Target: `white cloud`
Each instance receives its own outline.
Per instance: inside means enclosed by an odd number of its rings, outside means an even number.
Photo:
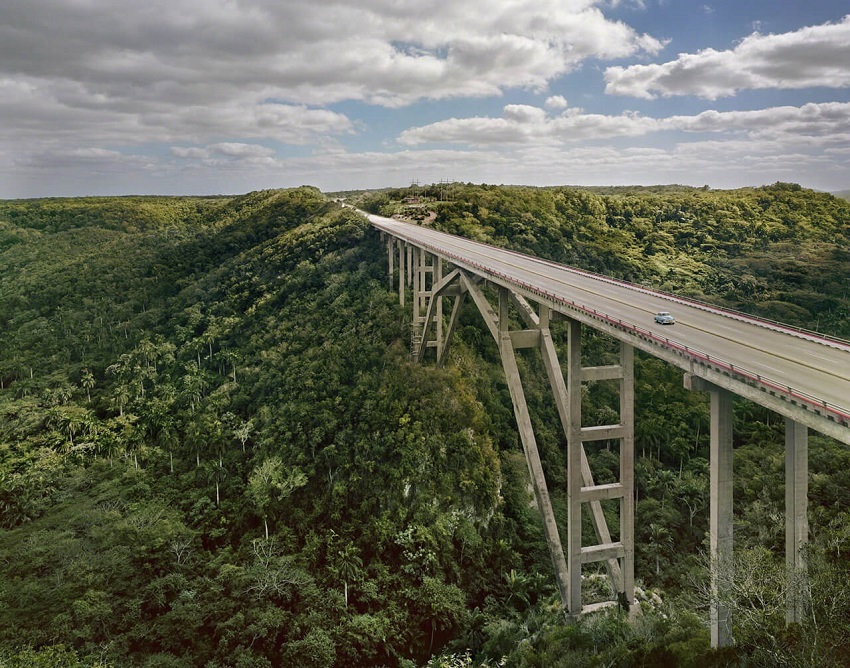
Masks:
[[[542,109],[529,105],[524,105],[514,104],[505,106],[503,112],[505,119],[518,124],[536,124],[545,123],[546,119],[546,112]]]
[[[826,148],[806,138],[725,139],[719,135],[717,139],[682,142],[669,146],[624,146],[606,143],[572,145],[558,142],[504,146],[496,148],[403,150],[391,152],[350,152],[339,150],[283,159],[229,160],[209,152],[194,155],[190,168],[178,168],[164,160],[151,165],[138,158],[136,164],[114,163],[111,170],[103,168],[81,172],[78,165],[62,164],[62,189],[54,194],[78,194],[91,186],[93,177],[116,192],[186,193],[238,193],[263,188],[291,187],[310,182],[326,191],[408,185],[413,177],[426,184],[446,179],[466,182],[544,185],[611,185],[677,183],[727,188],[792,180],[810,187],[832,190],[846,189],[846,174],[850,172],[850,152],[843,146]],[[18,168],[10,177],[21,181],[18,188],[35,187]]]
[[[690,132],[719,132],[739,131],[746,132],[751,138],[788,139],[799,139],[807,141],[818,138],[831,142],[846,144],[850,135],[850,103],[810,103],[799,107],[788,106],[767,108],[762,110],[721,112],[707,111],[691,117],[675,116],[666,120],[665,124],[672,129],[678,129]]]
[[[223,142],[208,146],[208,151],[229,157],[236,158],[268,157],[274,155],[275,151],[267,147],[254,144],[248,144],[232,142]]]
[[[486,118],[450,119],[425,126],[406,130],[399,135],[398,142],[406,146],[413,146],[429,143],[459,143],[474,146],[482,146],[504,144],[534,144],[553,141],[568,142],[590,139],[630,136],[640,136],[663,128],[663,122],[629,112],[614,116],[587,114],[578,108],[572,108],[557,116],[550,116],[542,109],[525,105],[508,105],[504,109],[502,118]]]
[[[0,154],[6,164],[24,162],[31,156],[98,147],[130,153],[142,145],[177,146],[190,159],[193,146],[202,147],[208,161],[233,157],[209,152],[212,143],[314,145],[353,133],[364,127],[348,115],[326,107],[347,101],[398,108],[420,101],[500,95],[508,89],[544,90],[552,80],[575,69],[589,58],[620,58],[660,51],[661,42],[605,17],[598,7],[603,0],[483,0],[473,3],[446,3],[436,0],[402,3],[391,0],[154,0],[117,3],[113,0],[9,0],[3,4],[0,37]],[[271,159],[272,155],[252,156],[252,160]]]
[[[185,159],[208,160],[218,158],[233,160],[240,160],[262,158],[269,158],[275,155],[275,151],[267,146],[234,142],[223,142],[201,147],[182,147],[176,146],[171,148],[172,155]]]
[[[11,162],[14,171],[39,174],[45,170],[58,171],[77,170],[82,174],[108,174],[124,170],[145,170],[152,166],[154,162],[151,158],[140,155],[126,154],[118,151],[94,147],[65,149],[66,148],[53,148],[37,149],[23,156],[13,156]]]
[[[48,82],[77,81],[91,98],[100,97],[103,105],[118,112],[129,99],[144,104],[211,104],[237,93],[269,91],[274,98],[294,104],[325,104],[353,98],[396,106],[425,98],[438,99],[460,95],[490,94],[513,86],[540,87],[589,58],[613,58],[660,50],[661,42],[605,17],[591,0],[484,0],[474,3],[445,3],[435,0],[402,5],[384,0],[320,2],[313,0],[244,0],[236,4],[230,0],[148,0],[143,3],[124,3],[118,11],[113,0],[26,0],[5,8],[0,33],[0,73]]]
[[[88,95],[83,84],[72,81],[55,81],[30,77],[0,78],[0,142],[7,141],[51,139],[88,145],[93,143],[135,145],[151,142],[199,141],[215,137],[263,138],[295,145],[309,144],[320,135],[353,133],[355,124],[345,115],[325,109],[272,102],[266,90],[246,94],[233,90],[233,96],[203,104],[189,99],[182,103],[163,101],[140,100],[134,103],[130,98],[118,101],[108,97]]]
[[[589,114],[578,108],[571,108],[558,115],[549,115],[542,109],[526,105],[506,105],[501,118],[478,117],[462,119],[456,118],[406,130],[399,135],[398,143],[405,146],[450,143],[478,146],[515,145],[519,144],[536,145],[554,142],[567,143],[623,137],[635,137],[664,132],[708,133],[745,135],[755,139],[802,140],[838,146],[847,143],[850,138],[850,103],[811,103],[799,107],[787,106],[751,111],[706,111],[693,116],[676,116],[655,119],[631,111],[616,115]]]
[[[636,0],[498,0],[402,3],[395,0],[150,0],[132,3],[109,0],[6,0],[0,24],[0,196],[86,192],[233,192],[311,182],[327,189],[403,184],[413,178],[527,183],[646,182],[653,174],[666,179],[677,169],[704,169],[700,183],[734,174],[749,180],[762,163],[774,170],[798,168],[827,181],[847,173],[848,111],[845,103],[780,106],[752,111],[707,111],[689,116],[669,116],[662,112],[589,113],[548,92],[551,83],[600,110],[594,91],[580,88],[597,70],[588,67],[578,76],[568,76],[589,63],[617,59],[619,64],[645,62],[665,44],[603,14],[604,9],[655,11],[665,3]],[[608,92],[654,98],[683,94],[716,97],[749,87],[849,86],[850,19],[776,36],[753,34],[731,50],[684,54],[670,63],[607,69]],[[501,114],[453,118],[449,100],[500,96],[511,91]],[[396,152],[386,134],[399,126],[408,110],[422,125],[400,133]],[[345,145],[382,145],[385,152],[352,152]],[[684,142],[673,148],[661,148],[672,140]],[[711,20],[719,20],[724,12],[718,7]],[[632,146],[639,138],[651,148]],[[483,100],[475,108],[492,109]]]
[[[720,140],[681,142],[668,147],[597,145],[592,146],[545,143],[537,145],[465,150],[407,150],[391,153],[341,153],[330,158],[311,156],[287,161],[287,167],[327,190],[340,188],[330,175],[336,175],[352,187],[405,186],[414,175],[424,183],[437,182],[444,179],[479,183],[549,185],[613,185],[675,183],[698,186],[708,183],[715,188],[728,188],[790,180],[812,187],[837,190],[846,187],[845,175],[850,167],[850,157],[847,153],[824,151],[820,147],[804,141],[777,142],[771,139]]]
[[[568,101],[562,96],[558,95],[556,96],[552,96],[546,99],[545,103],[545,107],[552,110],[565,109],[568,107]]]
[[[204,159],[209,157],[210,152],[207,148],[193,147],[180,147],[176,146],[171,148],[171,152],[174,156],[185,159]]]
[[[680,54],[676,60],[658,64],[609,67],[605,71],[606,93],[650,99],[680,95],[693,95],[709,99],[733,95],[740,90],[768,89],[797,89],[813,87],[850,88],[850,14],[841,21],[810,27],[778,35],[764,35],[754,33],[743,40],[734,49],[723,51],[707,49],[694,54]]]

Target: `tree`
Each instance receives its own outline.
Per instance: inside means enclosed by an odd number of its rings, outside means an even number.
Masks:
[[[90,390],[94,388],[96,383],[93,374],[87,369],[83,369],[81,380],[81,385],[86,391],[87,400],[90,404],[91,400]]]
[[[649,541],[648,545],[650,553],[654,556],[655,562],[655,570],[656,576],[660,575],[660,561],[662,554],[672,546],[672,536],[670,531],[665,527],[656,523],[650,523],[649,528]]]
[[[234,427],[234,434],[241,444],[242,451],[244,454],[246,443],[253,432],[254,426],[251,420],[238,422]]]
[[[731,567],[718,569],[721,580],[717,593],[712,593],[708,577],[702,578],[699,593],[703,601],[709,601],[714,597],[720,596],[719,602],[728,609],[735,628],[736,642],[758,649],[759,653],[770,658],[766,665],[783,665],[778,639],[782,637],[785,620],[785,611],[788,580],[784,562],[769,550],[759,547],[735,550]]]
[[[77,405],[70,404],[53,407],[49,410],[45,422],[46,426],[60,430],[68,438],[67,445],[62,449],[69,453],[75,449],[75,437],[89,431],[93,428],[94,418],[90,411]]]
[[[529,593],[528,591],[530,583],[528,576],[512,568],[508,573],[504,574],[504,579],[507,589],[507,595],[506,602],[511,606],[521,610],[529,605]]]
[[[650,487],[661,491],[661,507],[663,510],[668,493],[675,487],[677,481],[675,473],[667,469],[658,469],[650,480]]]
[[[698,476],[690,471],[686,471],[679,480],[678,495],[682,502],[687,506],[689,514],[689,526],[693,527],[693,521],[696,514],[705,508],[707,497],[708,499],[707,489],[708,485],[707,480],[704,476]]]
[[[246,590],[258,598],[279,597],[286,596],[290,589],[304,587],[312,583],[312,577],[302,569],[298,567],[293,556],[280,554],[280,547],[274,537],[265,539],[255,539],[251,542],[254,555],[254,562],[248,571],[251,583]]]
[[[151,397],[145,404],[142,416],[146,426],[147,433],[168,451],[170,472],[174,473],[173,456],[173,449],[178,441],[175,412],[176,404],[176,392],[172,386],[164,384],[157,388],[156,396]]]
[[[280,458],[272,456],[265,460],[253,470],[249,476],[247,490],[248,494],[263,519],[266,539],[269,539],[269,530],[268,519],[278,503],[289,496],[295,490],[307,484],[307,478],[297,466],[286,471]]]
[[[220,486],[228,474],[221,460],[218,461],[212,461],[205,465],[208,480],[214,483],[215,489],[215,494],[216,506],[220,506]]]
[[[342,579],[344,586],[344,597],[346,608],[348,604],[348,598],[349,582],[359,578],[363,563],[357,547],[349,541],[344,547],[336,551],[333,565],[331,567],[332,572]]]

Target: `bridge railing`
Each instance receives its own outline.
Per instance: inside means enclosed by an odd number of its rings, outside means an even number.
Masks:
[[[660,290],[639,285],[593,272],[561,264],[542,258],[534,257],[537,261],[569,272],[588,277],[614,285],[650,295],[656,295],[672,301],[694,307],[704,311],[718,314],[771,329],[794,336],[816,341],[833,347],[850,351],[850,341],[837,337],[780,322],[759,316],[755,316],[732,308],[722,307],[691,297],[684,297]],[[518,255],[523,254],[513,250],[499,248],[505,252]]]
[[[539,289],[513,277],[503,275],[501,277],[553,302],[584,313],[624,332],[629,333],[675,353],[698,364],[709,366],[757,388],[801,406],[845,426],[850,426],[850,412],[843,408],[825,401],[766,376],[749,371],[726,360],[654,333],[637,325],[610,316],[586,305],[571,301]],[[487,273],[500,274],[488,268]]]
[[[847,409],[819,399],[803,391],[781,383],[764,375],[757,374],[721,358],[658,335],[633,323],[614,318],[593,308],[548,292],[515,277],[491,269],[431,243],[399,235],[418,246],[426,248],[459,264],[472,267],[485,274],[497,277],[539,297],[572,310],[581,312],[608,325],[677,354],[697,364],[708,366],[779,398],[802,407],[844,426],[850,426],[850,413]],[[602,279],[624,286],[633,287],[651,294],[656,292],[626,282],[571,268],[543,259],[544,263]],[[714,312],[725,313],[723,309],[710,307]],[[837,339],[829,341],[847,345],[843,341]],[[747,320],[758,320],[747,316]],[[790,334],[794,328],[787,328]],[[522,255],[514,251],[507,252]]]

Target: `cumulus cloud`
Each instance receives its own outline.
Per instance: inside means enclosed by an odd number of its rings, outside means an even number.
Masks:
[[[75,170],[82,175],[103,175],[125,170],[135,171],[153,168],[154,162],[151,158],[142,155],[126,154],[119,151],[94,147],[65,149],[60,147],[35,148],[27,154],[12,157],[12,163],[15,170],[21,172],[41,172],[48,169],[52,171]]]
[[[0,74],[28,77],[47,86],[60,82],[76,82],[103,108],[120,111],[128,105],[213,104],[247,90],[294,104],[320,105],[353,99],[392,105],[406,104],[419,99],[491,94],[513,86],[542,87],[554,77],[571,70],[588,58],[616,58],[659,51],[662,43],[619,22],[607,19],[591,0],[484,0],[474,3],[447,3],[431,0],[402,5],[386,0],[319,2],[312,0],[247,0],[237,3],[227,0],[148,0],[143,3],[123,3],[119,11],[113,0],[13,0],[4,7],[4,20],[0,28]]]
[[[568,107],[568,101],[562,96],[558,95],[556,96],[552,96],[546,99],[545,103],[545,107],[552,110],[565,109]]]
[[[564,95],[546,95],[554,80],[567,85],[588,77],[566,77],[589,62],[648,63],[666,44],[602,13],[613,8],[652,12],[663,4],[631,0],[482,0],[477,3],[381,0],[149,0],[134,3],[109,0],[5,0],[0,33],[0,196],[52,193],[44,183],[88,193],[92,182],[103,192],[231,192],[312,182],[322,187],[378,187],[416,176],[496,182],[577,182],[598,177],[601,183],[650,174],[640,166],[706,168],[703,183],[731,155],[755,172],[754,155],[781,169],[784,157],[828,175],[847,165],[848,109],[844,103],[780,106],[752,111],[708,111],[688,116],[669,116],[642,105],[642,113],[591,113],[569,105]],[[666,64],[613,67],[605,70],[608,92],[654,99],[683,94],[714,98],[747,88],[850,85],[850,17],[842,21],[779,35],[752,34],[731,50],[685,54]],[[465,118],[448,106],[450,100],[500,96],[512,92],[501,113]],[[410,106],[418,119],[446,119],[402,131],[394,148],[383,133],[400,122],[394,111]],[[383,152],[349,152],[344,144],[360,132],[350,145],[385,139]],[[626,147],[628,138],[651,137],[652,148]],[[597,104],[578,87],[570,90],[570,99]],[[696,142],[661,149],[660,133],[665,141]]]
[[[643,135],[662,128],[663,122],[629,112],[614,116],[584,113],[581,108],[572,108],[556,116],[550,116],[542,109],[526,105],[508,105],[504,108],[502,118],[479,117],[463,119],[454,118],[424,126],[405,130],[398,138],[399,143],[406,146],[413,146],[430,143],[459,143],[474,146],[506,144],[533,144],[551,141],[567,142],[580,140]]]
[[[135,147],[152,144],[203,148],[224,138],[246,144],[262,142],[305,146],[359,131],[358,122],[328,105],[350,102],[398,108],[420,101],[498,95],[511,88],[543,91],[553,79],[574,70],[589,58],[620,58],[659,52],[662,43],[602,14],[602,0],[483,0],[473,3],[446,3],[435,0],[401,3],[390,0],[153,0],[117,3],[113,0],[6,0],[0,32],[0,152],[24,160],[23,154],[94,147]]]
[[[712,109],[692,116],[677,116],[653,118],[631,111],[616,115],[589,114],[578,108],[571,108],[558,115],[550,115],[543,109],[527,105],[506,105],[501,118],[478,117],[461,119],[455,118],[406,130],[398,136],[398,143],[405,146],[447,143],[484,146],[528,144],[533,145],[553,142],[572,143],[579,141],[609,139],[617,137],[634,137],[663,132],[708,133],[736,133],[754,138],[823,140],[836,145],[850,141],[850,103],[811,103],[798,107],[788,106],[767,108],[762,110],[721,112]]]
[[[201,147],[171,147],[171,154],[177,157],[187,159],[209,159],[216,156],[237,160],[241,159],[268,158],[275,154],[275,150],[262,145],[231,142],[223,142]]]
[[[354,124],[346,115],[328,110],[271,101],[267,91],[249,92],[233,91],[231,96],[205,104],[191,100],[180,101],[116,100],[109,96],[91,96],[83,83],[74,81],[57,81],[27,77],[0,77],[0,116],[4,121],[0,126],[0,141],[27,138],[31,140],[71,141],[86,144],[92,143],[137,145],[149,142],[200,141],[214,137],[264,138],[294,145],[309,144],[318,137],[331,134],[342,135],[354,132]]]
[[[753,138],[780,139],[791,139],[798,138],[805,141],[822,137],[828,141],[846,144],[850,138],[850,103],[810,103],[799,107],[789,106],[775,107],[758,110],[721,112],[715,111],[706,111],[694,116],[674,116],[666,119],[665,124],[669,129],[678,129],[689,132],[720,132],[741,131]]]
[[[804,28],[796,31],[777,35],[753,34],[744,39],[733,49],[722,51],[708,49],[691,54],[680,54],[676,60],[658,64],[608,67],[605,71],[606,93],[650,99],[680,95],[692,95],[708,99],[730,96],[741,90],[768,89],[798,89],[814,87],[841,88],[850,87],[850,19],[848,14],[842,21]]]

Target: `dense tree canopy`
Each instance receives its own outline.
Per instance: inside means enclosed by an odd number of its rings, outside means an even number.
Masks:
[[[407,316],[387,287],[385,258],[376,233],[363,218],[310,187],[216,198],[114,198],[0,201],[0,665],[317,666],[509,665],[514,666],[769,663],[814,655],[822,666],[845,664],[850,648],[846,629],[835,621],[850,613],[846,580],[850,551],[847,447],[812,437],[812,625],[786,630],[775,604],[757,617],[751,591],[738,592],[741,644],[728,655],[709,652],[701,593],[688,583],[705,582],[701,552],[707,525],[707,408],[698,395],[684,392],[677,372],[654,359],[638,357],[638,571],[644,615],[632,626],[612,614],[564,625],[538,517],[533,507],[498,354],[484,336],[474,310],[465,313],[446,368],[410,363]],[[592,191],[455,185],[450,192],[419,189],[415,206],[408,190],[366,195],[362,205],[388,214],[428,204],[428,225],[843,336],[849,336],[850,204],[787,184],[727,192],[686,189]],[[736,408],[736,527],[742,570],[764,581],[783,564],[781,424],[764,410],[741,402]],[[564,444],[538,359],[520,357],[557,513],[563,514]],[[588,388],[587,413],[604,424],[615,397],[601,382]],[[588,453],[600,481],[616,475],[617,458],[603,446]],[[612,355],[611,343],[588,331],[586,353],[604,360]],[[587,595],[608,596],[604,579],[588,572]]]

